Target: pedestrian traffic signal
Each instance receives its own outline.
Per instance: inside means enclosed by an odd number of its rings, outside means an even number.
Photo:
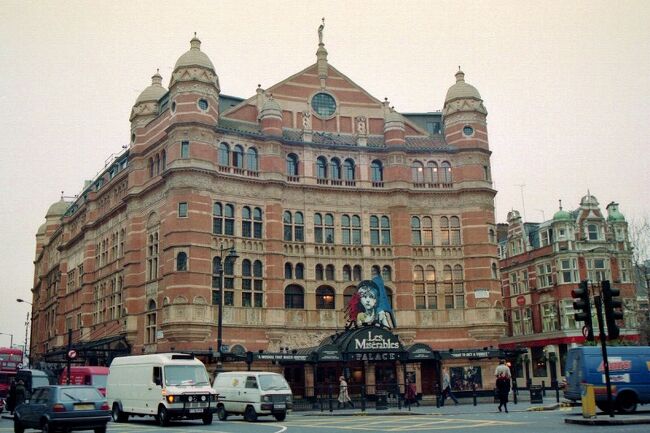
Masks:
[[[622,302],[618,299],[613,298],[620,295],[620,289],[611,287],[609,280],[602,281],[602,292],[607,328],[608,329],[607,333],[610,340],[619,338],[620,330],[616,322],[623,319],[623,312],[615,309],[622,309]]]
[[[576,322],[581,321],[585,323],[585,327],[587,331],[585,337],[587,341],[594,341],[590,297],[588,286],[588,281],[585,280],[580,283],[578,287],[572,290],[571,294],[574,299],[573,306],[575,312],[574,317]]]

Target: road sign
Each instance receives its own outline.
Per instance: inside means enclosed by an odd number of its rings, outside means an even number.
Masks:
[[[18,363],[17,365],[17,369],[21,369],[23,368],[23,364],[22,363]]]
[[[75,359],[77,357],[77,353],[76,350],[69,350],[67,355],[69,359]]]
[[[583,326],[582,331],[582,335],[586,338],[588,337],[589,333],[589,328],[587,326]]]

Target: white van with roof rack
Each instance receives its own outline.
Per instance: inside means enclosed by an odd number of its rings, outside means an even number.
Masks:
[[[293,398],[291,389],[283,376],[277,373],[245,371],[243,372],[223,372],[218,374],[215,379],[213,385],[214,390],[219,393],[219,400],[217,404],[217,417],[224,422],[230,414],[242,414],[247,421],[252,422],[256,421],[259,415],[272,415],[279,421],[283,421],[293,406]]]
[[[210,387],[208,374],[203,363],[190,354],[172,353],[119,357],[114,359],[111,364],[107,382],[107,398],[111,407],[113,420],[117,422],[126,422],[131,414],[141,416],[147,415],[154,416],[160,426],[167,426],[171,419],[179,418],[190,419],[200,419],[207,425],[212,423],[217,401],[218,394]]]

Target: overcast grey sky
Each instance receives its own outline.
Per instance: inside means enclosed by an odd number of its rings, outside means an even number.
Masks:
[[[523,213],[522,192],[527,220],[534,221],[551,218],[561,198],[566,209],[575,209],[588,190],[597,197],[603,210],[610,201],[617,201],[628,221],[649,216],[650,56],[650,1],[371,1],[184,1],[0,1],[0,197],[4,204],[0,209],[0,332],[14,334],[14,344],[24,342],[26,305],[13,302],[16,297],[31,298],[36,231],[50,205],[62,196],[80,193],[84,179],[93,179],[109,157],[129,141],[129,116],[132,105],[158,67],[167,87],[174,63],[189,47],[189,40],[196,31],[203,49],[215,64],[223,94],[252,97],[259,82],[264,89],[314,63],[320,18],[327,17],[324,38],[330,63],[377,98],[387,97],[399,112],[439,111],[460,64],[468,82],[478,88],[489,112],[488,123],[498,222],[505,222],[507,212],[514,207]],[[0,334],[0,345],[7,346],[10,338]]]

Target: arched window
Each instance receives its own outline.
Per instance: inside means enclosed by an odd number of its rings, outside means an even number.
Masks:
[[[240,145],[236,145],[233,150],[232,159],[232,163],[233,167],[239,168],[243,168],[243,161],[244,151],[242,146]]]
[[[345,214],[344,213],[341,217],[341,225],[342,243],[346,245],[352,244],[351,243],[351,221],[349,215]]]
[[[253,147],[250,147],[246,152],[246,167],[248,171],[253,172],[257,172],[258,170],[258,154],[257,150]]]
[[[327,177],[327,160],[323,157],[321,156],[317,158],[316,165],[317,170],[316,174],[318,179],[326,179]]]
[[[166,152],[164,149],[162,152],[161,162],[162,160],[162,170],[165,170],[166,168]]]
[[[371,269],[371,277],[373,278],[381,275],[381,270],[380,266],[376,265],[373,265]]]
[[[492,263],[491,267],[492,273],[492,277],[493,279],[497,279],[498,278],[497,269],[497,265],[494,263]]]
[[[290,309],[304,309],[304,291],[302,287],[297,285],[288,285],[285,290],[285,308]]]
[[[380,243],[379,219],[377,216],[373,215],[370,218],[370,231],[371,245],[379,245]]]
[[[371,164],[371,178],[372,182],[383,182],[383,166],[380,160],[374,160]]]
[[[256,260],[253,264],[253,307],[263,307],[263,265],[260,260]]]
[[[412,165],[412,181],[415,183],[423,183],[424,181],[424,168],[423,164],[419,161],[414,161]]]
[[[427,182],[434,183],[438,183],[438,167],[437,163],[433,161],[429,161],[428,163],[427,161],[427,166],[425,172],[425,181]]]
[[[390,245],[391,243],[390,219],[386,216],[382,216],[381,219],[381,241],[382,245]]]
[[[250,208],[247,206],[242,207],[242,234],[241,232],[242,237],[252,237],[252,216]]]
[[[324,272],[323,265],[321,264],[317,264],[315,268],[315,279],[318,281],[322,281],[324,278]]]
[[[335,294],[334,290],[330,287],[326,286],[320,286],[316,291],[316,309],[335,309]]]
[[[330,162],[330,168],[331,166],[330,174],[330,178],[334,180],[340,180],[341,178],[341,164],[339,159],[337,158],[332,158]]]
[[[298,263],[295,267],[295,279],[300,280],[304,279],[304,266],[302,263]]]
[[[352,244],[357,245],[361,245],[361,220],[359,216],[357,215],[352,215]]]
[[[452,177],[451,166],[449,162],[446,161],[441,163],[441,169],[440,178],[441,176],[440,182],[443,183],[448,184],[452,183]]]
[[[413,245],[421,245],[422,243],[421,232],[421,226],[419,217],[415,216],[414,215],[411,219],[411,229],[412,239],[411,241]]]
[[[333,215],[328,213],[329,214],[325,214],[324,221],[324,237],[325,243],[332,244],[334,243],[334,220]]]
[[[461,241],[460,222],[459,218],[453,215],[450,219],[450,245],[461,245]]]
[[[221,203],[215,202],[213,205],[213,234],[223,234],[223,208]]]
[[[355,265],[353,269],[353,280],[356,281],[360,281],[363,279],[362,272],[362,267],[359,265]]]
[[[176,261],[176,270],[179,271],[187,271],[187,254],[184,252],[180,252],[177,254]]]
[[[286,165],[287,175],[290,176],[299,176],[299,163],[298,156],[292,153],[291,153],[287,155],[286,160]]]
[[[352,269],[350,265],[344,265],[343,268],[343,281],[352,281]]]
[[[304,220],[302,212],[296,212],[294,220],[294,240],[297,242],[304,242]]]
[[[160,159],[159,155],[156,155],[155,160],[155,173],[157,176],[160,172]]]
[[[335,279],[335,269],[334,265],[330,264],[329,263],[326,267],[325,274],[325,279],[329,281],[334,281]]]
[[[385,264],[382,268],[382,279],[385,281],[391,281],[392,279],[392,270],[390,266],[386,265]]]
[[[283,214],[283,237],[284,241],[293,241],[293,218],[291,212],[285,211]]]
[[[223,142],[219,144],[218,149],[218,164],[222,166],[229,166],[230,164],[230,149],[228,144]]]
[[[492,243],[496,243],[496,239],[495,232],[493,229],[489,229],[488,235],[489,237],[489,242]]]
[[[453,277],[454,299],[454,308],[464,308],[464,282],[463,269],[461,265],[455,265],[453,269]]]
[[[261,239],[263,232],[263,217],[262,219],[263,214],[261,208],[255,207],[253,210],[253,237],[257,239]]]
[[[287,279],[293,279],[293,266],[292,264],[287,262],[284,266],[284,278]]]
[[[440,233],[441,245],[449,245],[450,243],[449,218],[443,216],[443,217],[440,218]]]
[[[155,300],[149,300],[146,317],[145,336],[145,344],[150,344],[155,343],[156,339],[157,308]]]
[[[159,251],[158,232],[150,233],[148,237],[147,254],[148,281],[154,280],[158,278],[158,269]]]
[[[319,212],[314,215],[314,225],[315,243],[326,243],[330,244],[334,243],[334,220],[332,214],[327,214],[323,217]]]
[[[224,220],[225,224],[224,229],[224,235],[234,235],[234,226],[235,222],[234,217],[235,213],[233,204],[226,204],[224,214]]]
[[[348,158],[344,161],[343,170],[343,175],[344,179],[348,181],[352,181],[355,180],[355,164],[354,160]]]
[[[424,245],[433,245],[433,232],[432,221],[431,217],[426,216],[422,218],[422,240]]]

